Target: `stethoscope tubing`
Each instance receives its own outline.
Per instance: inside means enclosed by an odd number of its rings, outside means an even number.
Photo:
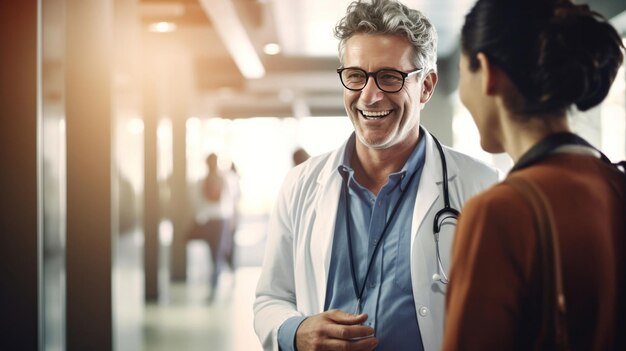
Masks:
[[[459,211],[451,207],[449,195],[447,169],[447,164],[444,152],[442,146],[435,136],[431,134],[431,135],[439,152],[441,162],[443,179],[442,183],[444,199],[444,207],[436,213],[433,223],[433,232],[436,249],[437,270],[438,272],[433,275],[433,279],[439,281],[444,284],[448,284],[449,280],[446,273],[441,260],[439,245],[439,235],[443,222],[448,219],[457,219],[459,215]]]

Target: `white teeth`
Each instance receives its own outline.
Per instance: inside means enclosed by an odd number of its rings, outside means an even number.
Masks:
[[[366,118],[369,119],[373,119],[385,117],[391,113],[391,110],[387,110],[389,111],[361,111],[362,115]]]

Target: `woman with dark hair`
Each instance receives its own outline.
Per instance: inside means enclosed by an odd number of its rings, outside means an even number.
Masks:
[[[605,98],[623,60],[623,43],[615,29],[586,5],[575,5],[569,1],[531,0],[478,0],[467,16],[462,31],[462,49],[459,87],[461,100],[471,113],[479,131],[483,149],[492,153],[507,152],[516,163],[506,180],[468,201],[462,211],[453,248],[452,269],[446,298],[447,314],[443,350],[541,350],[568,347],[573,350],[626,350],[626,187],[623,173],[587,142],[570,131],[566,114],[573,105],[583,111],[596,106]],[[552,224],[551,239],[544,243],[537,226],[542,220]],[[529,197],[533,190],[546,205],[545,209],[537,212]],[[518,188],[517,182],[525,184],[529,191]],[[558,308],[557,318],[550,314]],[[560,272],[552,273],[559,266]]]

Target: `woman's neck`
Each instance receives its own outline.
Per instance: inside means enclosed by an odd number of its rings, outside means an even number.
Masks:
[[[516,162],[533,146],[548,135],[558,133],[570,131],[566,115],[557,116],[521,117],[508,116],[502,120],[502,145],[506,153]]]

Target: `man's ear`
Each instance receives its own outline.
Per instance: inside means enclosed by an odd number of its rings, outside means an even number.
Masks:
[[[477,55],[477,59],[479,63],[482,84],[481,88],[484,94],[489,96],[494,94],[498,86],[501,73],[501,71],[491,63],[488,57],[484,53],[480,52]]]
[[[438,80],[438,74],[434,71],[430,71],[424,78],[422,92],[420,98],[420,103],[424,104],[429,101],[433,94]]]

